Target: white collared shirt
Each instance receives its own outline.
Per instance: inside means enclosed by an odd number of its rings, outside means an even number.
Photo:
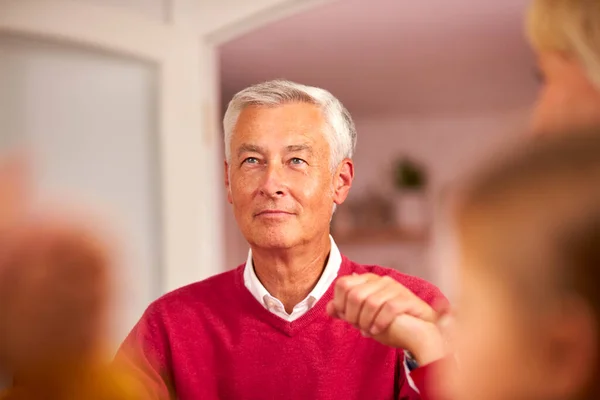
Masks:
[[[287,313],[282,302],[270,294],[259,280],[254,270],[252,258],[252,252],[250,249],[244,271],[244,283],[246,287],[257,300],[268,310],[281,318],[291,322],[302,316],[313,307],[316,302],[323,296],[338,275],[342,260],[340,251],[330,235],[331,248],[327,264],[317,284],[304,300],[297,304],[293,309],[291,314]]]

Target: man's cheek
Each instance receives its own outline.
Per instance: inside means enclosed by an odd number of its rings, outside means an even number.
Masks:
[[[245,197],[251,194],[258,189],[258,184],[257,179],[250,176],[245,175],[237,178],[235,183],[232,187],[233,194],[237,197]]]

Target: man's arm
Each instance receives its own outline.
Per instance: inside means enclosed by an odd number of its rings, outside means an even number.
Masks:
[[[115,364],[117,368],[122,368],[138,382],[140,383],[146,395],[145,399],[152,400],[171,400],[176,398],[170,368],[170,352],[164,327],[154,313],[151,306],[129,334],[120,348],[115,358]]]

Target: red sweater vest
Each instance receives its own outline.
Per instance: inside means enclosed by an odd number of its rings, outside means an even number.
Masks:
[[[384,346],[371,339],[362,337],[360,332],[345,322],[331,318],[326,312],[326,305],[332,299],[333,285],[311,310],[293,322],[288,322],[274,315],[263,307],[243,285],[243,265],[236,269],[187,286],[163,296],[151,305],[126,339],[116,359],[128,364],[142,376],[152,399],[207,400],[262,400],[271,399],[302,400],[369,400],[420,399],[419,394],[409,385],[403,364],[403,351]],[[390,275],[430,304],[444,298],[439,290],[428,282],[383,267],[359,265],[344,257],[338,276],[371,272],[381,276]]]

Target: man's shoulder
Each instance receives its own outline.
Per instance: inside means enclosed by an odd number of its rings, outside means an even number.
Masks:
[[[238,279],[242,279],[241,274],[243,266],[239,266],[236,268],[210,277],[201,281],[195,282],[174,290],[163,295],[153,302],[148,308],[148,312],[162,312],[166,311],[181,310],[193,306],[195,307],[203,304],[208,305],[213,301],[223,302],[225,298],[232,296],[232,291],[235,289]]]
[[[370,273],[381,276],[388,276],[394,279],[413,292],[423,300],[436,308],[445,308],[447,304],[447,300],[439,288],[433,284],[422,278],[403,273],[397,270],[390,268],[377,265],[364,265],[348,260],[351,266],[352,272],[360,274],[363,273]]]

